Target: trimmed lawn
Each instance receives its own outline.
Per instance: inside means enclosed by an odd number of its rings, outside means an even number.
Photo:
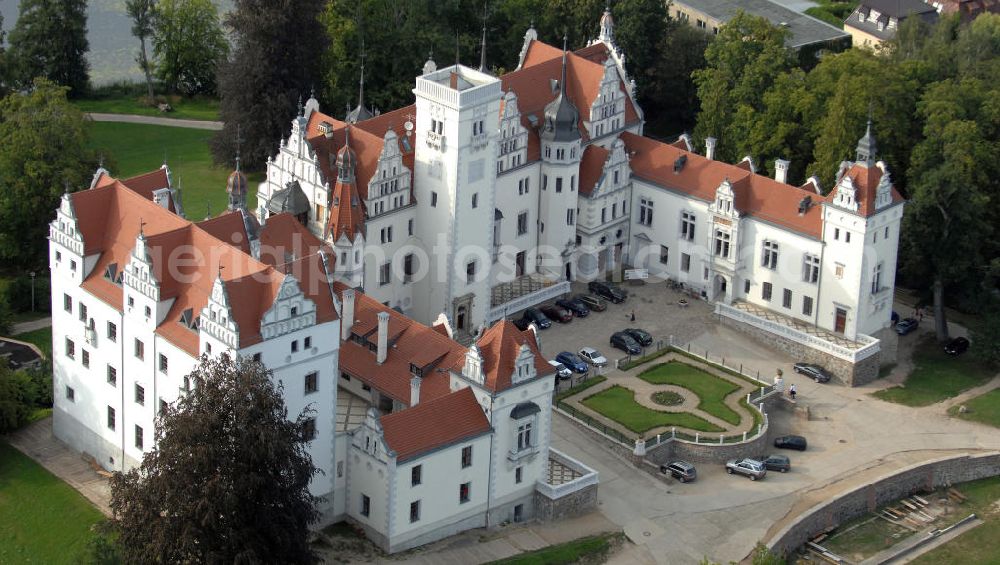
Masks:
[[[634,398],[635,392],[629,389],[616,385],[582,400],[582,403],[591,409],[621,424],[631,431],[642,433],[661,426],[676,426],[704,432],[722,432],[722,428],[690,413],[671,413],[652,410],[637,403]]]
[[[733,425],[738,425],[741,420],[740,415],[725,404],[725,397],[741,389],[738,385],[681,362],[671,361],[650,368],[638,375],[639,378],[652,384],[673,385],[687,389],[695,393],[699,398],[699,404],[698,408]]]
[[[926,406],[956,396],[964,391],[987,382],[996,373],[981,364],[975,356],[968,353],[956,357],[948,356],[931,337],[918,344],[913,356],[914,368],[903,385],[893,387],[873,393],[875,397],[888,401],[915,407]]]
[[[77,100],[73,102],[81,111],[97,113],[129,114],[179,119],[187,119],[211,121],[218,121],[220,101],[214,99],[198,97],[193,99],[174,95],[164,97],[174,110],[168,113],[161,113],[157,107],[144,104],[139,97],[131,96],[104,97],[91,99]]]
[[[93,538],[92,527],[103,520],[103,515],[72,488],[6,443],[0,442],[0,563],[78,563],[84,561],[88,542]]]
[[[489,565],[566,565],[580,562],[585,559],[589,563],[603,562],[614,543],[619,543],[624,534],[618,533],[608,533],[578,539],[567,543],[552,546],[493,562]]]
[[[226,182],[232,168],[213,166],[208,143],[215,131],[152,125],[103,122],[90,123],[91,146],[107,155],[114,164],[113,176],[124,179],[159,168],[163,163],[165,158],[171,170],[175,187],[180,186],[182,204],[187,218],[193,221],[199,221],[205,218],[210,210],[213,217],[225,210],[227,205]],[[252,211],[256,208],[256,187],[263,179],[263,173],[248,174],[248,179],[251,189],[247,204]]]
[[[559,393],[555,396],[554,401],[557,403],[569,397],[579,393],[596,385],[605,381],[607,378],[603,376],[594,376],[568,389]]]
[[[955,488],[968,497],[968,501],[958,507],[955,513],[956,520],[974,512],[982,519],[984,523],[937,548],[930,551],[911,562],[917,565],[935,565],[945,563],[960,563],[964,565],[996,564],[1000,555],[1000,516],[997,512],[997,503],[1000,499],[1000,477],[993,477],[954,486]]]
[[[1000,427],[1000,389],[995,389],[991,391],[974,398],[965,403],[969,411],[963,414],[958,411],[958,405],[948,410],[950,414],[966,420],[974,421],[987,424],[996,427]]]
[[[52,337],[51,327],[48,327],[12,336],[14,339],[34,344],[40,349],[47,358],[51,359]]]

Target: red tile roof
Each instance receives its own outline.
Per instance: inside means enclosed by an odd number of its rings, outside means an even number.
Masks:
[[[534,355],[534,365],[538,376],[552,375],[555,370],[540,353],[534,334],[531,330],[520,331],[510,320],[503,319],[487,329],[476,342],[483,360],[482,368],[485,378],[485,388],[495,392],[506,390],[512,386],[512,377],[521,345],[527,344]]]
[[[597,183],[603,174],[609,151],[599,145],[593,144],[586,147],[583,152],[581,159],[579,175],[580,179],[579,190],[580,194],[587,196],[591,195]]]
[[[490,425],[471,388],[466,387],[462,389],[428,401],[422,401],[415,407],[389,414],[380,418],[386,443],[395,453],[398,462],[406,461],[429,451],[483,435],[491,431]]]
[[[169,180],[165,169],[161,168],[153,171],[132,177],[121,181],[126,187],[146,198],[152,201],[154,191],[165,188],[169,188]],[[169,211],[176,213],[174,205],[173,198],[170,199]]]
[[[856,200],[858,204],[858,213],[863,216],[869,216],[875,213],[875,204],[878,187],[883,175],[883,171],[879,166],[875,165],[868,167],[861,163],[855,162],[845,171],[843,176],[837,177],[835,186],[825,198],[829,202],[833,202],[837,194],[837,186],[845,176],[851,179],[856,189]],[[894,186],[891,186],[891,202],[900,202],[904,200],[902,196]]]
[[[732,185],[735,195],[735,206],[739,212],[765,220],[813,238],[821,238],[822,215],[819,206],[813,206],[800,216],[798,212],[799,204],[806,195],[816,200],[815,192],[778,182],[768,177],[751,173],[743,167],[707,159],[695,153],[664,143],[630,133],[623,133],[621,137],[631,154],[630,165],[634,176],[656,185],[681,192],[704,201],[714,201],[717,187],[727,178]],[[686,162],[680,172],[674,173],[674,162],[680,156],[686,156]]]
[[[217,239],[226,242],[247,254],[251,252],[248,237],[241,212],[237,210],[225,212],[214,218],[206,219],[195,224]]]

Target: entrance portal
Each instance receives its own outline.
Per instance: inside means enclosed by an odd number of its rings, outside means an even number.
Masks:
[[[729,302],[726,300],[727,288],[727,281],[725,277],[721,275],[716,275],[714,279],[713,290],[713,301]]]

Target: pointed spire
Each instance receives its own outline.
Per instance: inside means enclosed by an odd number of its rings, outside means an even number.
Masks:
[[[366,55],[365,53],[364,40],[362,37],[361,42],[360,67],[359,90],[359,96],[358,101],[359,107],[364,107],[364,81],[365,59]]]
[[[561,78],[559,87],[560,89],[560,96],[565,91],[567,60],[567,53],[568,37],[564,32],[563,43],[562,66],[561,74]]]
[[[299,95],[297,104],[298,112],[298,116],[303,118],[304,114],[304,108],[301,95]]]
[[[364,82],[365,60],[366,56],[363,37],[361,41],[360,64],[359,93],[358,104],[356,108],[348,111],[345,121],[349,123],[357,123],[372,118],[372,114],[365,105],[364,100]]]
[[[236,145],[235,168],[236,172],[240,172],[240,152],[242,140],[240,128],[240,124],[237,122],[237,128],[236,137],[235,141]]]
[[[482,72],[487,72],[486,59],[486,44],[487,22],[487,3],[484,2],[482,35],[481,48],[481,53],[479,71]]]
[[[140,217],[140,226],[138,235],[139,239],[144,239],[144,227],[146,224],[143,219],[144,218]]]
[[[868,167],[874,166],[877,150],[877,146],[874,134],[872,132],[872,110],[870,104],[865,134],[859,141],[856,150],[857,158],[857,162],[861,163]]]

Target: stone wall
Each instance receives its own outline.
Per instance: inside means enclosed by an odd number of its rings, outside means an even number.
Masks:
[[[534,502],[535,518],[540,521],[545,522],[566,518],[581,514],[596,508],[598,497],[598,484],[592,484],[578,491],[554,500],[536,491],[534,495]]]
[[[929,491],[939,487],[1000,475],[1000,453],[993,452],[984,454],[952,456],[910,466],[883,478],[856,488],[833,500],[814,507],[781,530],[767,543],[768,547],[777,553],[787,555],[796,550],[814,536],[832,527],[914,493]]]
[[[761,435],[745,442],[724,444],[705,442],[696,444],[692,442],[677,440],[668,440],[648,450],[645,458],[658,466],[678,460],[684,460],[693,462],[716,463],[722,464],[730,459],[748,457],[758,457],[768,452],[770,435],[769,430],[765,430]]]
[[[726,326],[745,334],[770,347],[774,347],[786,353],[800,361],[818,364],[825,367],[836,379],[849,386],[859,386],[875,380],[878,376],[881,352],[875,354],[855,364],[759,328],[732,319],[726,316],[718,316],[721,323]]]

